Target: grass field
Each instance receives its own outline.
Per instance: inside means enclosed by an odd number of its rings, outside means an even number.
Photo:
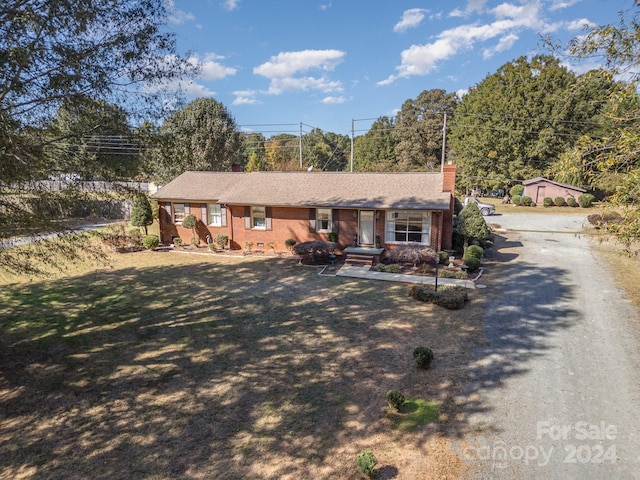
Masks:
[[[45,280],[5,278],[0,297],[0,479],[104,478],[113,479],[241,479],[358,478],[354,460],[360,449],[371,448],[378,458],[378,479],[457,478],[466,467],[450,446],[464,431],[464,398],[459,389],[474,348],[482,339],[482,297],[473,292],[469,305],[457,313],[409,299],[407,285],[319,276],[315,268],[298,266],[293,258],[226,258],[173,253],[141,252],[110,256],[110,264],[99,268],[79,265],[65,275]],[[385,393],[397,388],[410,398],[416,415],[403,419],[386,411]],[[430,371],[417,370],[411,352],[418,345],[430,346],[437,355]]]

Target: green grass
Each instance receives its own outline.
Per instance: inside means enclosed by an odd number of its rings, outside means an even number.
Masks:
[[[437,420],[439,415],[439,407],[440,403],[436,401],[429,401],[416,397],[407,397],[400,410],[400,415],[396,418],[394,428],[407,432],[412,432],[418,429],[418,427],[428,424]]]

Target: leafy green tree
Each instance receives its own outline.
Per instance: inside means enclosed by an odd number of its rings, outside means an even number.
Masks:
[[[461,187],[470,187],[480,185],[490,188],[504,187],[514,181],[542,175],[547,167],[572,145],[579,136],[593,127],[592,117],[598,113],[605,102],[606,89],[602,85],[576,81],[576,77],[560,64],[559,60],[551,56],[537,56],[528,61],[524,56],[502,66],[496,73],[488,76],[464,96],[458,106],[449,131],[448,141],[455,153]],[[589,93],[595,90],[596,96],[590,97]]]
[[[573,39],[569,44],[568,49],[571,56],[578,59],[593,58],[604,58],[607,74],[611,79],[615,76],[627,79],[622,83],[618,83],[603,114],[609,123],[609,129],[603,135],[583,138],[576,149],[573,160],[568,165],[585,175],[591,186],[609,188],[613,193],[609,198],[610,202],[622,212],[623,219],[614,229],[619,241],[630,251],[636,246],[640,236],[640,137],[640,122],[638,94],[638,87],[640,76],[640,14],[637,8],[620,13],[620,22],[616,25],[605,25],[594,29],[587,34]],[[615,182],[606,182],[610,178],[615,178]]]
[[[42,131],[62,105],[81,105],[87,98],[126,108],[129,116],[163,113],[170,94],[174,105],[176,95],[163,86],[194,71],[195,67],[176,52],[173,35],[164,30],[167,14],[165,0],[40,0],[36,1],[6,0],[0,3],[0,240],[19,234],[58,230],[61,224],[56,221],[67,209],[59,207],[77,200],[80,191],[70,188],[61,192],[51,192],[36,182],[60,171],[58,155],[61,144],[68,140],[65,135],[56,138]],[[55,244],[34,243],[28,252],[13,248],[0,250],[0,267],[19,272],[42,272],[41,264],[54,263],[57,249],[67,260],[88,250],[74,248],[74,236],[68,236]]]
[[[402,106],[396,121],[394,132],[397,143],[395,147],[397,162],[397,169],[405,171],[414,170],[430,171],[439,168],[442,161],[442,150],[444,119],[445,112],[451,117],[457,105],[457,96],[453,93],[446,93],[443,89],[424,90],[415,100],[409,99]]]
[[[266,139],[263,134],[259,133],[242,134],[243,142],[243,154],[245,169],[246,172],[257,171],[265,170],[265,151],[264,144]]]
[[[148,235],[148,229],[147,227],[153,223],[153,214],[151,206],[147,196],[143,193],[139,193],[134,197],[131,208],[130,220],[131,226],[140,227],[144,227],[145,235]]]
[[[481,242],[490,238],[491,232],[476,203],[474,202],[469,202],[462,210],[458,216],[457,231],[464,239],[464,249],[466,250],[471,240],[477,240]]]
[[[398,143],[394,133],[395,125],[394,119],[386,116],[382,116],[377,119],[366,134],[359,136],[354,139],[354,171],[390,171],[395,170],[396,162],[395,149]]]
[[[324,171],[343,171],[347,166],[349,162],[350,142],[347,136],[323,131],[319,129],[314,129],[303,137],[303,166],[309,165]]]
[[[276,171],[298,170],[300,162],[299,159],[299,138],[295,135],[286,133],[273,136],[264,142],[265,156],[265,170]]]
[[[183,219],[182,226],[185,228],[190,228],[192,231],[191,243],[196,245],[196,234],[195,229],[197,225],[197,218],[196,216],[192,214],[187,214]]]
[[[154,178],[163,182],[167,182],[184,172],[189,170],[212,171],[230,171],[233,163],[240,163],[242,159],[242,138],[237,129],[236,122],[228,110],[219,102],[210,98],[200,98],[192,102],[169,117],[160,128],[161,142],[154,152]]]

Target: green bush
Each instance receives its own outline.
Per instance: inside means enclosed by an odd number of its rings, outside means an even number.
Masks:
[[[566,202],[564,197],[559,196],[555,198],[554,202],[556,206],[561,207],[566,205]]]
[[[435,291],[428,287],[413,285],[409,292],[409,296],[426,303],[433,303],[448,309],[461,309],[468,300],[468,295],[466,289],[463,287],[444,287],[436,291]]]
[[[532,198],[528,196],[523,196],[521,200],[521,205],[524,206],[531,206],[533,202]]]
[[[465,256],[464,260],[464,264],[468,267],[468,270],[473,272],[479,268],[481,264],[481,260],[475,257]]]
[[[373,475],[377,460],[372,451],[368,449],[365,449],[358,453],[356,460],[356,465],[358,472],[362,475],[366,477],[370,477]]]
[[[554,202],[552,198],[550,197],[545,197],[543,200],[543,206],[545,207],[549,207],[554,206]]]
[[[522,197],[520,196],[513,196],[512,199],[513,204],[517,206],[520,206],[522,203]]]
[[[574,197],[568,197],[566,200],[568,206],[572,207],[576,207],[578,205],[577,202]]]
[[[464,280],[468,279],[468,273],[465,271],[457,271],[459,272],[455,272],[455,278],[457,279]]]
[[[440,265],[441,264],[448,264],[449,260],[449,255],[447,252],[443,251],[439,251],[436,255],[437,255],[437,259]]]
[[[416,347],[413,352],[413,356],[419,368],[426,369],[430,368],[431,363],[434,358],[433,352],[430,348],[426,347]]]
[[[215,236],[214,241],[218,248],[223,249],[226,245],[228,241],[228,235],[224,234],[219,234]]]
[[[153,235],[150,235],[143,237],[142,242],[145,249],[150,250],[157,248],[159,245],[159,239],[157,236]]]
[[[470,245],[465,252],[465,258],[468,257],[472,257],[476,258],[480,260],[483,256],[484,252],[483,248],[477,245]]]
[[[328,241],[334,243],[338,243],[339,236],[337,232],[330,232],[328,235]]]
[[[590,208],[592,205],[595,198],[593,195],[586,193],[582,193],[578,198],[578,204],[583,208]]]
[[[517,184],[519,185],[515,185],[510,189],[509,193],[512,198],[522,196],[523,190],[524,192],[524,186],[521,184]]]
[[[181,246],[182,244],[183,243],[181,238],[179,237],[174,237],[173,240],[173,244],[176,246]]]
[[[295,239],[290,238],[286,240],[285,241],[284,243],[287,248],[291,249],[297,242]]]
[[[441,278],[455,278],[455,272],[445,269],[440,269],[438,272],[438,277]]]
[[[386,397],[387,402],[390,408],[397,410],[399,410],[405,401],[405,397],[400,391],[396,390],[391,390],[387,392]]]
[[[386,265],[381,263],[378,263],[374,268],[376,271],[388,273],[399,273],[402,271],[402,267],[400,265],[396,264],[390,264]]]
[[[140,228],[136,227],[135,227],[128,229],[127,234],[128,236],[136,238],[141,236],[141,232]]]

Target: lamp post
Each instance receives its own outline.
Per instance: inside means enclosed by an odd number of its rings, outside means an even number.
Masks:
[[[434,259],[435,267],[435,290],[437,293],[438,287],[438,273],[439,259],[437,256],[435,260]]]

